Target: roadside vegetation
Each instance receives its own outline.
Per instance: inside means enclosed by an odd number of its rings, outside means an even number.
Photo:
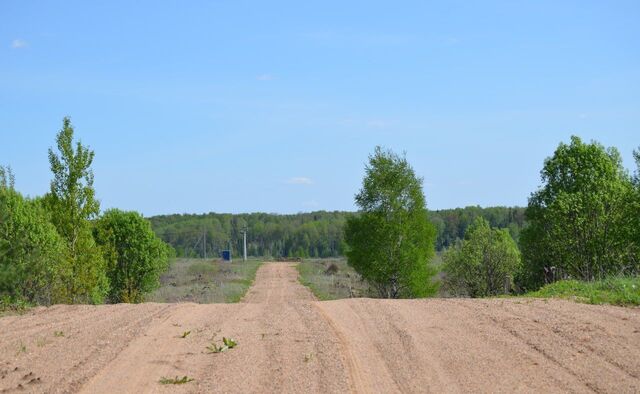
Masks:
[[[238,302],[244,295],[253,282],[257,271],[263,260],[250,259],[246,262],[236,261],[230,263],[217,260],[192,259],[188,258],[178,258],[171,261],[168,271],[160,277],[160,287],[147,296],[146,300],[152,302],[166,302],[227,303]]]
[[[574,135],[569,143],[560,143],[553,155],[545,160],[541,173],[542,186],[529,197],[522,227],[495,228],[485,218],[477,217],[464,230],[463,237],[451,241],[443,255],[441,281],[445,295],[480,297],[508,294],[553,295],[596,303],[611,303],[619,305],[637,305],[637,279],[640,272],[640,151],[633,151],[638,169],[632,177],[624,167],[620,153],[613,147],[606,148],[597,142],[586,143]],[[366,166],[362,190],[354,197],[360,213],[348,218],[345,228],[346,253],[349,263],[376,291],[379,297],[393,298],[430,296],[436,294],[437,285],[432,278],[438,268],[430,262],[435,233],[427,216],[421,183],[404,157],[377,148]]]
[[[631,177],[623,166],[620,154],[616,148],[606,148],[597,142],[585,143],[578,137],[572,137],[569,144],[561,143],[552,157],[545,160],[541,175],[543,186],[531,195],[526,213],[528,224],[521,234],[521,246],[525,264],[520,280],[523,290],[535,290],[547,283],[564,279],[573,279],[585,281],[597,281],[614,276],[634,276],[640,274],[640,186],[637,172],[635,177]],[[640,158],[636,152],[637,163],[640,169]]]
[[[242,250],[242,232],[245,228],[248,233],[247,246],[248,256],[271,256],[275,258],[327,258],[344,256],[346,252],[344,238],[344,227],[348,218],[359,213],[339,211],[315,211],[288,215],[265,213],[233,214],[212,213],[200,214],[179,214],[154,216],[149,218],[157,235],[174,248],[178,257],[192,257],[217,256],[230,245],[234,251]],[[465,230],[476,218],[481,217],[488,221],[492,227],[507,229],[516,242],[524,225],[524,207],[489,207],[469,206],[471,207],[428,211],[428,216],[436,230],[436,251],[442,251],[464,237]]]
[[[91,167],[94,157],[94,151],[74,139],[74,130],[69,118],[64,118],[62,128],[56,136],[56,149],[51,148],[48,153],[52,179],[49,192],[41,197],[25,197],[15,190],[15,177],[9,167],[0,167],[0,310],[19,311],[30,305],[49,305],[57,303],[141,302],[147,293],[159,285],[158,277],[165,268],[173,250],[154,234],[148,222],[139,213],[110,210],[101,215],[93,184],[94,178]]]
[[[405,156],[401,156],[377,146],[365,168],[365,175],[361,189],[355,197],[356,205],[360,208],[359,215],[350,217],[345,228],[345,240],[348,246],[347,252],[348,264],[353,267],[381,298],[415,298],[432,296],[438,292],[438,283],[435,279],[438,270],[431,264],[431,259],[435,254],[436,229],[429,220],[422,185],[422,179],[417,177]]]
[[[467,230],[464,239],[458,241],[443,254],[444,264],[442,268],[446,279],[444,283],[445,291],[451,295],[475,297],[491,296],[511,293],[514,287],[514,276],[521,268],[521,257],[517,245],[506,229],[491,228],[488,222],[479,216]]]
[[[640,151],[633,151],[637,169],[633,175],[624,167],[619,150],[575,137],[563,143],[542,163],[541,186],[531,194],[526,208],[476,207],[428,212],[422,183],[405,156],[377,147],[366,165],[362,186],[355,199],[359,212],[315,212],[292,215],[244,214],[167,215],[145,219],[141,214],[113,209],[102,212],[93,185],[93,151],[75,138],[70,119],[66,118],[48,154],[52,178],[49,191],[44,196],[28,197],[16,190],[12,168],[0,166],[0,313],[20,313],[31,306],[61,303],[106,303],[151,301],[238,302],[253,281],[260,260],[231,264],[192,257],[217,255],[224,249],[241,250],[242,230],[248,230],[247,254],[278,259],[301,258],[300,277],[322,300],[366,295],[387,298],[415,298],[439,295],[473,297],[530,294],[555,294],[596,303],[608,302],[620,305],[635,305],[636,278],[640,275]]]
[[[371,296],[371,292],[367,283],[363,281],[358,273],[351,267],[347,263],[346,258],[330,258],[328,259],[306,259],[299,263],[297,266],[301,283],[309,287],[317,298],[321,300],[331,300],[358,297],[364,297]]]
[[[558,298],[567,299],[590,304],[607,304],[623,306],[640,306],[640,277],[614,277],[590,282],[574,280],[563,280],[543,286],[540,290],[525,294],[529,297],[546,298]]]

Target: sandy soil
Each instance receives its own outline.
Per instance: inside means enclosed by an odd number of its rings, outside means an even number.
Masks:
[[[84,392],[88,393],[149,392],[492,392],[640,392],[640,309],[583,305],[569,302],[525,299],[457,300],[382,300],[360,299],[319,302],[297,280],[297,272],[291,264],[272,263],[261,266],[254,284],[241,304],[156,304],[92,306],[58,306],[38,308],[25,315],[0,318],[0,392]],[[205,349],[214,341],[220,344],[223,336],[232,337],[240,344],[225,353],[211,354]],[[186,375],[195,380],[183,385],[160,385],[160,378]],[[192,331],[186,338],[179,337],[186,331]]]

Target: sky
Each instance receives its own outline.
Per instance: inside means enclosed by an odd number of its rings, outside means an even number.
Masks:
[[[95,188],[103,209],[114,207],[139,211],[146,215],[215,212],[255,212],[292,213],[316,210],[355,210],[354,196],[359,190],[368,156],[378,144],[405,155],[423,180],[428,209],[441,209],[467,206],[526,205],[530,193],[540,186],[540,168],[559,143],[575,135],[620,149],[627,168],[633,169],[632,150],[640,145],[640,1],[317,1],[0,1],[0,6],[0,165],[11,165],[16,176],[16,189],[31,197],[48,192],[51,175],[46,157],[65,116],[71,116],[78,138],[95,151]]]

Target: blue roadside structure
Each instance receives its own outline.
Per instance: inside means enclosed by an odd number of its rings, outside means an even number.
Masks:
[[[231,255],[231,251],[229,250],[223,250],[222,253],[222,260],[227,262],[231,262],[232,260]]]

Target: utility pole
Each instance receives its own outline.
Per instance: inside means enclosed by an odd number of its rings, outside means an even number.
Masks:
[[[206,230],[207,229],[203,228],[203,254],[205,261],[207,257],[206,254]]]
[[[243,237],[243,261],[246,262],[247,260],[247,245],[246,240],[247,234],[247,230],[246,227],[243,231],[242,229]]]

